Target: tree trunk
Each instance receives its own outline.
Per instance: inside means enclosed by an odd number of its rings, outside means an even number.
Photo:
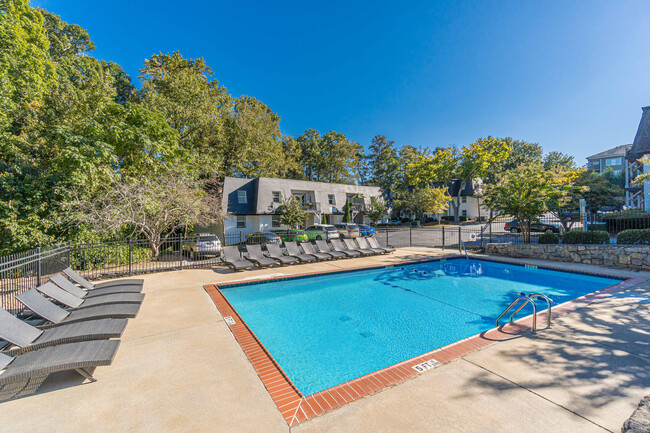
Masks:
[[[530,244],[530,221],[528,220],[520,220],[520,226],[522,233],[522,239],[524,244]]]
[[[152,251],[152,258],[154,258],[154,259],[159,257],[160,240],[159,238],[155,238],[155,239],[150,238],[149,240],[148,238],[150,248]]]

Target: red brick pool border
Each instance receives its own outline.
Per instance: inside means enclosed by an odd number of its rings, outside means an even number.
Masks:
[[[289,426],[293,426],[352,402],[403,382],[420,374],[427,370],[417,371],[414,367],[426,362],[430,362],[427,367],[434,367],[438,364],[446,364],[499,341],[508,340],[532,327],[532,314],[511,324],[507,324],[484,332],[421,355],[308,396],[303,396],[217,287],[215,284],[203,286],[223,317],[233,319],[226,321],[232,333],[256,371],[265,387]],[[564,303],[553,308],[551,317],[555,318],[648,280],[644,278],[633,278]],[[248,283],[318,274],[338,273],[327,271],[257,279],[244,281]],[[546,314],[543,310],[538,315],[537,321],[540,329],[545,324]],[[241,284],[242,281],[218,283],[222,286]],[[377,267],[387,267],[383,265],[350,269],[344,271]],[[404,262],[399,265],[406,265],[410,262]]]

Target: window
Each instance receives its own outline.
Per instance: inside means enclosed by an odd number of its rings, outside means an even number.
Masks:
[[[614,169],[616,170],[612,170],[612,172],[614,175],[618,175],[621,174],[622,170],[620,169]]]
[[[237,196],[238,204],[247,204],[247,194],[245,190],[238,190],[237,192]]]
[[[622,163],[622,158],[620,157],[616,158],[610,158],[606,159],[605,164],[606,166],[621,165]]]
[[[237,216],[237,222],[236,227],[239,228],[246,228],[246,216]]]
[[[328,204],[331,205],[335,205],[335,195],[333,194],[328,194]]]
[[[272,215],[272,228],[277,228],[281,227],[280,216],[281,215]]]
[[[463,217],[467,217],[467,210],[463,209],[465,210],[462,210],[462,215]]]
[[[277,191],[273,191],[272,194],[273,198],[273,202],[276,203],[280,203],[281,201],[281,192]]]
[[[462,196],[461,201],[463,202],[461,203],[465,203],[467,202],[467,198],[466,196]]]

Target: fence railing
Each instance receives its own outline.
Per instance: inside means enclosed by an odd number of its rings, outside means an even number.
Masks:
[[[167,238],[155,250],[145,239],[127,239],[108,242],[58,245],[35,248],[27,251],[0,257],[0,305],[9,310],[21,309],[21,305],[15,300],[14,296],[46,282],[49,277],[69,266],[89,280],[114,278],[124,276],[166,271],[219,266],[223,265],[218,254],[203,253],[195,249],[195,239],[191,237],[176,236]],[[487,243],[524,243],[523,235],[512,223],[512,218],[503,217],[487,222],[468,223],[460,226],[453,225],[377,227],[375,236],[381,246],[406,247],[423,247],[462,251],[463,247],[469,250],[483,249]],[[267,242],[262,236],[236,232],[220,236],[221,245],[242,245]],[[530,236],[530,243],[537,243],[539,235],[546,231],[562,233],[563,229],[557,218],[546,217],[539,220],[543,224],[536,227]],[[611,233],[628,228],[643,228],[646,223],[645,217],[633,224],[625,221],[611,224]],[[582,227],[581,223],[573,221],[572,228]],[[650,218],[647,218],[647,227],[650,228]]]

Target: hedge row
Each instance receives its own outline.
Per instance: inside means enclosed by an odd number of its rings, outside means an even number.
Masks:
[[[617,243],[620,244],[645,245],[650,245],[650,229],[631,229],[622,231],[617,235]]]
[[[610,236],[608,232],[604,231],[590,231],[576,230],[572,230],[565,233],[562,238],[562,244],[606,244],[610,242]]]

